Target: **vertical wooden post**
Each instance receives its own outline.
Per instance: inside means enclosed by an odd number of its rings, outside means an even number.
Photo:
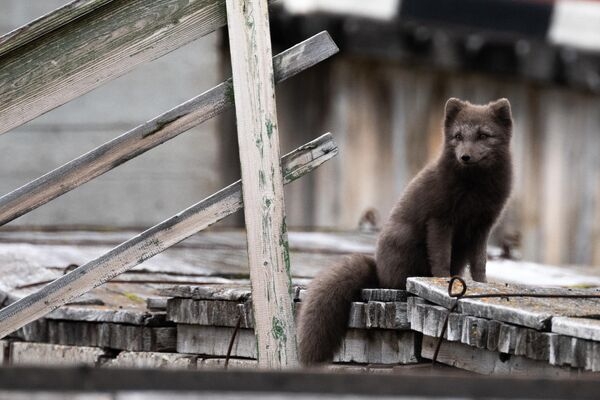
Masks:
[[[226,0],[240,155],[252,294],[258,348],[259,366],[274,368],[297,366],[296,339],[291,292],[291,283],[284,204],[275,98],[267,0]]]

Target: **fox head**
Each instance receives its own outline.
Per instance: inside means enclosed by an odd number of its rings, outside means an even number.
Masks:
[[[447,102],[445,108],[444,132],[445,138],[445,155],[454,157],[457,163],[464,168],[483,167],[492,167],[509,153],[509,147],[512,134],[512,120],[510,102],[506,99],[500,99],[485,105],[476,105],[451,97]]]

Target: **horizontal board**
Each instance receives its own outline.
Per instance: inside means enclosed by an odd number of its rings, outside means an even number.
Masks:
[[[519,297],[505,298],[464,299],[460,300],[457,311],[464,314],[516,324],[544,331],[549,331],[551,326],[551,320],[553,316],[590,316],[597,315],[600,307],[600,299],[548,298]],[[485,293],[498,294],[523,293],[560,295],[560,294],[571,295],[579,294],[586,295],[600,295],[600,289],[573,289],[551,288],[537,288],[513,284],[504,284],[482,283],[467,280],[468,289],[467,294],[481,294]],[[407,290],[412,293],[429,301],[450,308],[456,300],[448,295],[448,278],[422,278],[414,277],[407,280]]]
[[[460,343],[444,341],[440,349],[438,356],[438,361],[443,364],[481,374],[489,375],[493,374],[541,377],[568,377],[577,376],[580,372],[570,368],[562,368],[550,365],[547,362],[531,360],[521,356],[503,356],[495,352],[477,348]],[[437,339],[431,337],[423,336],[421,356],[427,359],[431,359],[435,350]]]
[[[115,358],[107,360],[102,366],[112,368],[144,368],[179,369],[195,369],[197,365],[197,356],[193,355],[173,353],[149,352],[141,352],[121,351]]]
[[[552,317],[552,332],[575,337],[597,341],[600,341],[600,320],[596,319],[584,318],[560,317]]]
[[[87,307],[73,307],[65,306],[57,309],[46,315],[46,319],[57,320],[79,321],[94,322],[105,322],[136,325],[141,326],[162,326],[166,325],[166,314],[163,312],[150,312],[141,310],[113,309],[106,309]]]
[[[79,365],[96,366],[99,360],[105,353],[103,349],[95,347],[68,346],[52,344],[38,343],[12,342],[10,350],[10,356],[11,364],[23,366],[28,365],[42,365],[50,367],[73,365]]]

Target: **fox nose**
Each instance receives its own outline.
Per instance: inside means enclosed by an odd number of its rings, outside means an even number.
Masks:
[[[470,160],[472,158],[468,155],[463,155],[462,157],[461,155],[461,160],[466,162]]]

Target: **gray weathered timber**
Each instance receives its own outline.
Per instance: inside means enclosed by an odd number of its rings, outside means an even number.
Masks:
[[[182,369],[195,369],[199,360],[197,356],[193,355],[173,353],[147,352],[136,352],[122,351],[113,359],[107,360],[101,367],[118,368],[149,368]]]
[[[234,330],[232,327],[221,327],[181,324],[177,324],[177,352],[184,353],[223,357],[227,355],[228,346]],[[256,338],[253,330],[249,329],[240,329],[236,335],[236,339],[232,348],[231,356],[235,357],[250,358],[257,359],[257,349]]]
[[[362,289],[361,294],[361,299],[366,302],[372,301],[387,302],[407,302],[408,293],[404,290],[388,289]]]
[[[13,342],[10,347],[10,360],[12,365],[45,365],[54,367],[58,366],[73,365],[79,365],[96,366],[100,357],[104,355],[104,350],[100,348],[94,347],[66,346],[62,345],[39,343],[33,343]]]
[[[169,300],[167,304],[167,316],[168,320],[179,324],[192,324],[208,326],[216,326],[235,327],[239,319],[241,328],[253,328],[252,306],[248,303],[237,303],[232,301],[212,300],[198,300],[175,298]]]
[[[230,51],[235,99],[238,141],[245,208],[244,214],[247,233],[249,267],[253,294],[253,306],[259,365],[263,367],[278,368],[293,367],[297,365],[296,333],[294,320],[290,265],[282,175],[280,165],[280,150],[276,107],[271,44],[267,0],[226,0]]]
[[[596,341],[600,341],[600,321],[596,319],[584,318],[558,317],[552,317],[552,332],[584,339],[588,339]]]
[[[146,299],[146,305],[148,310],[155,311],[164,311],[166,310],[168,298],[164,297],[151,297]]]
[[[79,157],[7,194],[0,198],[0,225],[5,224],[132,159],[219,114],[233,105],[233,83],[229,80],[184,103]],[[275,80],[281,82],[335,54],[339,50],[327,32],[322,32],[273,57]]]
[[[227,22],[222,0],[208,0],[184,2],[177,0],[165,0],[149,2],[145,0],[125,1],[113,1],[42,36],[3,55],[0,59],[0,133],[6,132],[111,80],[128,72],[140,64],[160,57],[223,26]]]
[[[0,37],[0,56],[1,56],[12,50],[24,45],[56,29],[73,21],[114,0],[75,0],[43,16]]]
[[[122,324],[78,322],[70,321],[57,321],[49,320],[48,325],[48,343],[75,346],[89,346],[131,351],[174,351],[176,347],[176,327],[146,327]]]
[[[441,363],[481,374],[510,374],[527,376],[565,377],[579,375],[579,371],[569,368],[562,368],[550,365],[542,361],[531,360],[521,356],[501,356],[500,354],[483,349],[480,349],[456,342],[443,341],[437,360]],[[438,339],[427,336],[423,336],[421,354],[422,358],[431,359]]]
[[[377,330],[349,329],[342,343],[341,347],[334,357],[334,362],[376,363],[379,364],[409,364],[418,362],[416,351],[417,341],[415,333],[409,331]]]
[[[251,291],[247,285],[239,286],[228,285],[202,286],[189,286],[179,285],[160,289],[159,291],[160,295],[168,297],[201,300],[220,300],[238,302],[244,302],[249,299],[251,295]]]
[[[23,298],[0,311],[0,338],[66,303],[109,280],[171,246],[198,232],[242,208],[241,182],[239,181],[133,238],[100,257],[62,276],[35,293]],[[337,154],[337,149],[330,135],[326,134],[286,155],[281,162],[285,172],[284,182],[287,183],[299,177],[298,170],[306,174]]]
[[[502,321],[533,328],[537,330],[546,331],[550,330],[552,316],[592,316],[597,315],[600,308],[600,299],[550,298],[519,297],[517,298],[501,298],[465,299],[460,300],[456,311],[469,315]],[[600,294],[600,289],[537,288],[513,284],[504,284],[482,283],[467,280],[468,290],[466,295],[473,294],[492,293],[497,294],[522,293],[582,295]],[[455,300],[447,295],[448,278],[409,278],[407,284],[408,291],[432,302],[448,308],[454,304]]]
[[[9,358],[10,342],[5,340],[0,340],[0,366],[4,366],[4,365],[8,364]]]
[[[85,308],[64,306],[57,309],[46,315],[46,319],[94,322],[106,322],[145,326],[157,326],[164,325],[166,320],[166,316],[165,312],[151,312],[139,310],[130,310],[124,309],[120,310],[110,309],[105,309]]]

